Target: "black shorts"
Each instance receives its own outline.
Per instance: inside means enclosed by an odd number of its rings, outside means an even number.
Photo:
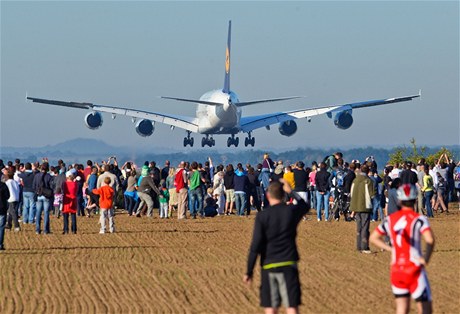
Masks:
[[[299,277],[297,265],[291,265],[267,270],[262,269],[261,278],[260,297],[261,301],[260,306],[265,307],[278,308],[282,304],[286,307],[298,307],[301,303],[301,293]]]

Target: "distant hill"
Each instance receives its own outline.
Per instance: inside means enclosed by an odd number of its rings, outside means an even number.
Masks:
[[[158,165],[162,166],[165,160],[170,160],[172,165],[176,165],[181,161],[195,161],[203,162],[211,157],[215,164],[242,163],[256,164],[262,161],[262,157],[266,150],[241,148],[241,149],[215,149],[188,148],[174,152],[156,147],[119,147],[108,144],[101,140],[80,138],[71,140],[53,145],[49,145],[42,147],[0,147],[0,158],[6,161],[19,158],[23,161],[39,161],[46,156],[52,164],[61,159],[68,163],[81,163],[85,164],[88,159],[95,161],[107,160],[108,156],[116,156],[119,161],[123,163],[128,160],[140,165],[145,161],[157,161]],[[310,165],[312,161],[322,161],[324,157],[340,150],[344,155],[344,159],[348,161],[354,159],[363,160],[368,156],[374,156],[380,168],[385,165],[394,149],[369,147],[353,148],[315,148],[301,147],[294,150],[282,151],[268,151],[274,160],[282,160],[287,164],[302,160],[306,165]],[[455,160],[460,160],[460,145],[447,147],[454,152]],[[440,146],[427,148],[426,154],[430,154],[437,151]],[[167,151],[169,153],[153,153]]]
[[[86,158],[104,156],[118,150],[123,149],[123,148],[112,146],[100,140],[92,139],[77,138],[71,140],[53,145],[49,145],[42,147],[0,147],[0,156],[3,160],[18,158],[26,160],[39,160],[44,157],[48,157],[51,161],[54,159],[58,160],[59,159],[70,158],[73,160],[79,157],[89,156]]]

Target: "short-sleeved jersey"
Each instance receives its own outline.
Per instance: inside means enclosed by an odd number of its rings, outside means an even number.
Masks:
[[[382,235],[388,235],[390,238],[392,246],[392,269],[403,267],[420,267],[419,259],[422,255],[421,248],[421,234],[431,229],[428,220],[425,216],[417,214],[412,210],[406,210],[402,209],[386,217],[376,230]]]

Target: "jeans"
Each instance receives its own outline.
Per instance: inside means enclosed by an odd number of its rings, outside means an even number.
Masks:
[[[244,216],[245,215],[246,203],[247,202],[246,197],[246,193],[244,192],[236,192],[235,195],[235,203],[237,214],[237,215],[242,216]]]
[[[203,202],[202,191],[200,187],[197,188],[192,190],[189,190],[190,196],[190,203],[191,207],[190,209],[190,213],[194,218],[198,212],[202,216],[204,215],[203,208]]]
[[[261,209],[261,207],[257,192],[256,188],[252,188],[254,189],[249,190],[249,194],[247,196],[247,203],[246,207],[248,216],[250,213],[251,207],[250,200],[251,195],[253,199],[253,205],[259,212]]]
[[[355,216],[356,217],[357,231],[357,250],[361,251],[364,250],[369,250],[369,238],[370,234],[369,230],[371,213],[365,212],[357,212]]]
[[[373,208],[373,213],[372,220],[377,221],[378,219],[383,220],[384,216],[382,207],[380,205],[380,195],[376,195],[372,200]]]
[[[23,219],[23,223],[34,223],[35,213],[35,206],[36,208],[35,199],[34,200],[35,193],[33,192],[23,192],[23,216],[22,214]]]
[[[317,203],[316,201],[317,208],[316,206],[317,212],[317,219],[320,220],[321,220],[321,209],[324,205],[325,216],[325,220],[328,220],[329,218],[329,198],[330,192],[328,191],[323,194],[320,193],[322,192],[316,191],[316,195]]]
[[[4,247],[3,242],[4,244],[4,237],[6,222],[6,215],[0,215],[0,249],[3,249]]]
[[[160,206],[159,210],[160,218],[168,218],[168,214],[169,204],[166,202],[160,202]]]
[[[129,215],[132,215],[134,211],[136,203],[135,199],[131,196],[128,195],[124,195],[126,207],[126,211],[127,210]]]
[[[317,187],[314,186],[310,187],[310,193],[311,197],[310,195],[311,203],[311,208],[315,208],[316,210],[317,206],[317,201],[316,192],[316,188]]]
[[[85,216],[84,199],[82,195],[77,195],[77,212],[79,216]]]
[[[76,233],[77,231],[76,213],[63,213],[63,233],[68,233],[69,231],[69,214],[71,218],[71,229],[72,233]]]
[[[48,199],[44,196],[38,196],[37,199],[36,204],[37,208],[36,219],[36,233],[40,233],[41,231],[41,220],[42,210],[44,213],[44,233],[46,234],[50,233],[50,225],[49,214],[50,200]]]
[[[425,194],[425,205],[428,217],[434,217],[433,214],[431,204],[431,200],[433,196],[434,192],[432,191],[426,191]]]
[[[10,229],[14,224],[14,228],[19,228],[18,213],[18,208],[19,202],[15,201],[17,202],[8,202],[8,209],[7,224],[7,228],[9,228]]]

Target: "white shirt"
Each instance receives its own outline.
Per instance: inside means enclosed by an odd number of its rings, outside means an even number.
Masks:
[[[394,168],[390,173],[389,175],[392,180],[393,180],[399,177],[400,175],[400,173],[402,170],[398,168]]]
[[[9,203],[16,202],[20,201],[19,200],[19,185],[16,181],[12,179],[8,179],[5,183],[7,186],[9,190],[10,196],[8,200]]]
[[[21,174],[21,173],[20,171],[16,171],[14,174],[14,175],[13,179],[20,184],[20,179],[19,174]]]
[[[433,185],[436,186],[437,186],[438,181],[436,171],[437,173],[436,168],[435,166],[434,169],[430,169],[429,172],[429,173],[433,180]]]

